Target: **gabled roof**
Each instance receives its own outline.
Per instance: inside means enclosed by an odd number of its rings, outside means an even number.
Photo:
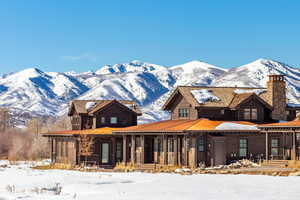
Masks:
[[[235,95],[232,101],[229,106],[229,108],[233,108],[231,109],[237,108],[244,102],[251,98],[252,97],[256,99],[265,106],[271,110],[272,108],[272,106],[268,104],[265,100],[257,95],[258,94],[252,93],[244,93],[240,94],[235,94]]]
[[[240,93],[236,100],[235,98],[235,103],[237,103],[241,100],[238,99],[242,99],[255,93],[250,91],[253,90],[266,90],[266,88],[262,88],[240,87],[216,87],[196,86],[178,86],[170,96],[161,109],[166,110],[170,109],[168,107],[172,102],[177,94],[180,94],[190,103],[192,107],[229,107],[230,105],[233,101],[237,94],[235,91],[238,90],[245,90],[245,93],[241,94]],[[207,101],[204,103],[199,103],[195,97],[193,95],[191,91],[194,90],[204,90],[204,89],[210,91],[214,96],[218,97],[219,101]],[[267,92],[263,92],[257,97],[264,98],[267,95],[263,95]],[[266,102],[265,98],[264,101],[265,102]],[[246,91],[249,90],[249,92]]]
[[[71,106],[69,111],[69,115],[71,115],[72,108],[74,108],[78,114],[90,114],[102,109],[108,105],[114,102],[117,102],[121,104],[127,108],[128,109],[138,114],[139,115],[141,115],[141,112],[138,106],[134,101],[122,100],[74,100],[73,102],[72,100]],[[89,110],[87,110],[87,106],[86,108],[87,103],[91,103],[93,102],[96,104]]]

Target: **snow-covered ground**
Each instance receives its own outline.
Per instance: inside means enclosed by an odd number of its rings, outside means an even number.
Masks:
[[[0,200],[18,199],[27,200],[36,199],[40,200],[45,199],[49,200],[58,199],[79,199],[88,200],[93,199],[116,200],[120,199],[125,200],[173,199],[171,200],[200,199],[208,200],[213,199],[232,200],[257,199],[264,200],[268,199],[285,200],[296,200],[300,199],[299,187],[300,185],[300,177],[281,177],[250,175],[195,175],[163,174],[135,173],[120,173],[86,172],[55,170],[43,171],[30,169],[28,164],[21,164],[19,165],[9,166],[9,168],[0,167]],[[61,195],[54,195],[54,189],[61,187]],[[0,166],[6,163],[4,161],[0,161]]]

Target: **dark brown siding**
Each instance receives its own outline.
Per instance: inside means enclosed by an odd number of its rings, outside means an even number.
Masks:
[[[117,104],[113,104],[98,112],[94,114],[94,120],[93,120],[95,124],[94,124],[93,128],[110,127],[123,127],[137,125],[137,115],[133,112],[130,111],[116,103]],[[111,117],[117,117],[117,124],[111,124],[110,121]],[[104,117],[105,119],[105,123],[101,123],[101,118]]]
[[[176,95],[177,98],[174,101],[173,105],[171,109],[171,119],[175,120],[180,119],[197,119],[198,117],[198,113],[196,109],[191,107],[191,106],[181,94]],[[179,109],[181,108],[185,108],[189,109],[189,117],[185,118],[179,118]]]

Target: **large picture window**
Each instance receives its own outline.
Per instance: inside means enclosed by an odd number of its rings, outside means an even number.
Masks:
[[[189,116],[189,109],[187,108],[179,108],[178,112],[178,116],[181,118],[188,118]]]
[[[244,120],[257,120],[258,118],[257,109],[255,108],[245,108],[244,111]]]
[[[245,157],[247,156],[248,148],[248,143],[247,139],[240,139],[239,146],[239,156],[241,157]]]

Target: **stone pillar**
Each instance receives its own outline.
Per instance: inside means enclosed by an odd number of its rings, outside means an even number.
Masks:
[[[141,153],[140,151],[141,155],[141,164],[144,164],[145,162],[145,137],[143,134],[141,137],[140,135],[141,147]]]
[[[266,150],[265,148],[266,152],[266,158],[265,158],[267,162],[269,159],[269,139],[267,131],[266,133],[266,140],[265,138],[266,143],[265,146]]]
[[[168,164],[167,159],[167,137],[165,134],[163,137],[163,164],[166,165]]]
[[[127,147],[128,149],[127,145],[128,147],[127,136],[125,135],[123,135],[123,164],[126,165],[127,161]]]
[[[137,136],[133,135],[131,137],[131,163],[134,164],[136,163],[136,137]]]
[[[178,164],[178,145],[177,141],[178,137],[177,136],[173,136],[173,148],[174,152],[173,153],[174,157],[173,159],[173,163],[176,167]]]

